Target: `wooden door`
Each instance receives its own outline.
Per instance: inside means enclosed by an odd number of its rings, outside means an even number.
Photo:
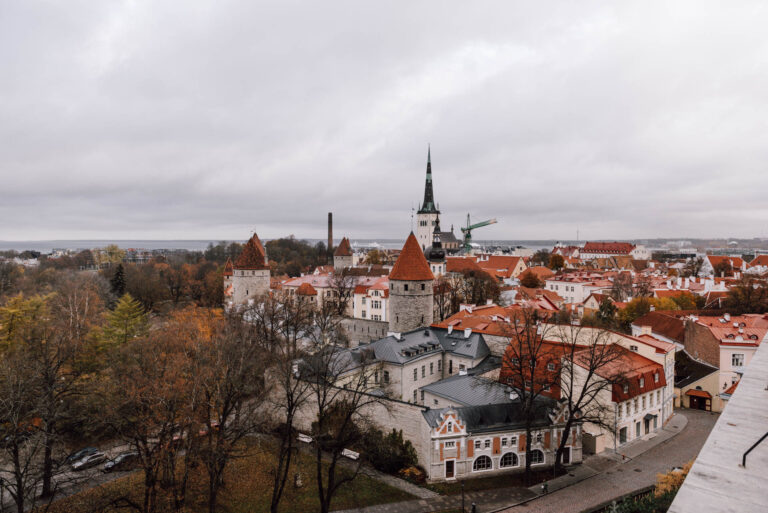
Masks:
[[[448,480],[448,478],[453,478],[454,476],[454,460],[449,460],[445,462],[445,476]]]

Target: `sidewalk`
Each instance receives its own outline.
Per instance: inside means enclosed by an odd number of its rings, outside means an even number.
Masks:
[[[589,456],[583,462],[568,469],[568,473],[546,482],[548,494],[563,489],[612,469],[616,468],[675,436],[686,427],[688,420],[682,413],[676,413],[666,426],[657,432],[625,445],[617,452],[607,451],[600,455]],[[521,487],[496,489],[465,493],[465,507],[469,510],[470,504],[476,503],[478,512],[492,513],[534,500],[542,495],[542,483],[528,488]],[[446,496],[378,505],[362,508],[343,510],[334,513],[426,513],[461,508],[461,495],[457,496]]]

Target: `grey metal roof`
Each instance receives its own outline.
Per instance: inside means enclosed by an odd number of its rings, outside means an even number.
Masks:
[[[422,414],[429,426],[433,428],[438,426],[441,414],[451,409],[457,412],[458,416],[467,424],[467,430],[470,434],[486,432],[492,432],[524,428],[525,423],[519,402],[514,403],[496,404],[455,408],[448,408],[425,410]],[[540,397],[536,401],[536,406],[533,427],[547,426],[551,424],[550,413],[554,411],[556,403],[552,398]]]
[[[509,395],[511,389],[507,386],[492,380],[471,375],[456,375],[422,387],[421,390],[448,400],[453,406],[475,406],[513,402]]]
[[[440,350],[474,359],[484,358],[491,353],[482,335],[478,333],[470,333],[466,337],[463,331],[453,331],[450,335],[445,328],[429,328],[423,328],[400,334],[399,339],[393,335],[375,341],[368,345],[374,352],[376,359],[390,363],[403,364],[423,357],[429,354],[436,354]]]
[[[702,362],[693,359],[685,350],[675,352],[675,387],[682,388],[706,376],[718,371],[718,368]]]

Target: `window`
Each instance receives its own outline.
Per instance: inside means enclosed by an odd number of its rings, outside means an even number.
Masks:
[[[490,457],[484,455],[479,457],[474,461],[473,466],[473,471],[477,471],[492,470],[492,462]]]
[[[431,376],[434,372],[434,362],[431,362],[430,365],[430,374]]]
[[[546,392],[550,392],[551,390],[551,386],[547,384],[548,385],[543,385],[542,390],[542,391]]]
[[[535,450],[531,451],[530,456],[531,464],[543,464],[544,462],[544,455],[542,451],[540,450]]]
[[[537,443],[541,443],[542,441],[542,433],[537,433],[536,436],[536,441]]]
[[[408,284],[404,284],[404,291],[408,291]]]
[[[481,441],[479,440],[475,440],[474,445],[475,449],[480,450],[481,448]]]
[[[639,403],[638,398],[635,398],[634,401],[634,410],[635,412],[639,411]]]
[[[454,441],[446,441],[444,445],[445,448],[454,448],[456,442]]]
[[[623,386],[623,392],[624,394],[628,394],[628,385],[626,384],[624,385]]]
[[[452,432],[453,431],[452,426],[452,422],[448,422],[447,426],[447,430],[448,432]]]
[[[658,390],[657,389],[656,396],[657,402],[660,402],[660,392],[662,391]]]
[[[366,305],[366,297],[362,297],[362,301],[361,299],[362,305]]]
[[[466,370],[466,366],[464,364],[460,364],[459,367],[459,371],[461,372]]]
[[[744,365],[744,354],[741,354],[736,353],[732,354],[732,366],[736,367],[740,367]]]
[[[630,351],[637,352],[638,350],[638,346],[636,345],[630,345]]]
[[[418,375],[418,369],[414,368],[413,371],[413,380],[416,381],[417,381]]]
[[[640,377],[639,382],[640,389],[641,388],[643,388],[645,384],[644,377]]]
[[[377,385],[379,382],[379,372],[377,371],[375,371],[374,376],[374,381]]]
[[[423,282],[421,285],[421,289],[422,291],[425,290],[425,285]]]
[[[438,360],[437,365],[437,369],[439,373],[442,369],[441,370],[442,364],[441,366],[442,362],[441,360]]]
[[[659,373],[657,372],[655,373],[654,374],[654,382],[657,383],[659,382]]]
[[[417,392],[415,389],[413,392],[413,402],[416,403],[417,399]]]
[[[361,316],[364,320],[366,317],[366,312],[367,311],[363,310]]]
[[[646,406],[646,398],[644,395],[642,398],[642,409],[645,410]]]
[[[453,364],[452,360],[449,360],[449,374],[452,374],[453,370]]]
[[[490,448],[491,444],[491,440],[490,439],[486,439],[485,441],[484,439],[484,448],[486,449]]]
[[[652,392],[650,395],[649,393],[649,405],[652,407],[654,403],[654,396]]]
[[[519,462],[518,458],[516,454],[511,452],[508,452],[503,455],[500,461],[500,468],[510,467],[514,467],[518,466]]]
[[[618,409],[618,416],[620,419],[623,415],[623,408],[624,408],[623,404],[619,404]]]
[[[510,447],[511,446],[515,446],[517,443],[517,438],[515,437],[511,437],[509,440]]]
[[[553,363],[548,363],[547,366],[547,370],[550,371],[554,371],[555,369],[555,364]]]
[[[425,367],[423,364],[421,367],[421,377],[424,378],[426,374],[425,373]]]
[[[505,437],[501,439],[501,446],[503,447],[507,447],[508,441],[509,440]]]
[[[420,392],[420,397],[422,404],[424,401],[424,397],[425,393],[422,389]]]
[[[437,399],[433,399],[433,403],[436,407],[438,405],[438,401]]]
[[[390,383],[389,382],[389,372],[387,371],[383,371],[383,382],[386,384]]]

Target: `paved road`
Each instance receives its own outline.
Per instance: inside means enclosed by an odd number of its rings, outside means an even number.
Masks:
[[[695,410],[684,410],[684,414],[688,419],[688,423],[684,430],[676,436],[651,449],[632,460],[577,484],[525,504],[502,510],[507,513],[518,513],[527,511],[539,513],[561,513],[565,511],[577,512],[600,504],[623,494],[654,484],[658,473],[664,473],[676,466],[681,466],[696,457],[717,420],[718,415]]]

